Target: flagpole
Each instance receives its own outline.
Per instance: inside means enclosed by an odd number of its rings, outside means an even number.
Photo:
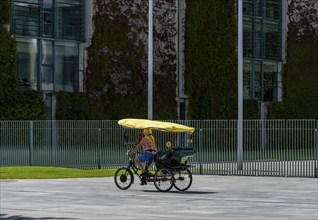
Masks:
[[[239,170],[243,170],[243,0],[238,0],[238,111],[237,132],[237,169]]]
[[[148,119],[153,119],[153,0],[149,0],[148,20]]]

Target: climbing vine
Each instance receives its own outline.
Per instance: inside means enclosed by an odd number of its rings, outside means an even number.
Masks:
[[[312,48],[318,48],[318,15],[317,10],[318,3],[313,0],[307,0],[306,2],[298,0],[292,0],[289,5],[288,14],[290,21],[288,28],[287,49],[286,47],[287,61],[284,67],[283,76],[283,91],[284,97],[283,102],[273,104],[270,109],[270,118],[309,119],[318,118],[318,112],[317,114],[318,104],[318,50]]]
[[[148,86],[147,59],[147,13],[148,5],[147,1],[107,0],[96,2],[95,6],[94,25],[95,30],[92,39],[92,43],[88,50],[88,66],[85,73],[86,77],[85,85],[89,104],[92,108],[90,115],[93,119],[118,119],[122,117],[134,117],[147,118],[147,90]],[[167,16],[174,7],[165,7],[170,10],[160,10],[164,3],[172,6],[174,1],[167,0],[165,1],[156,1],[154,8],[159,13],[154,12],[154,47],[153,106],[154,118],[160,119],[176,118],[176,104],[175,61],[174,36],[176,31],[174,29],[174,19]]]
[[[59,107],[63,114],[56,113],[62,118],[77,118],[77,116],[69,116],[72,112],[85,119],[117,119],[123,117],[147,117],[147,1],[111,0],[96,1],[94,19],[94,32],[91,45],[88,49],[88,64],[85,74],[85,94],[74,94],[76,100],[74,106],[84,104],[83,110],[73,110],[73,105],[67,104],[72,97],[63,98],[63,94],[58,97]],[[185,39],[185,92],[189,99],[188,118],[193,119],[237,119],[237,68],[236,45],[236,0],[186,0]],[[289,18],[297,11],[297,19],[290,21],[287,43],[287,61],[283,73],[283,102],[271,103],[268,114],[269,118],[316,118],[317,101],[317,50],[311,50],[317,46],[317,30],[310,19],[313,12],[317,7],[305,8],[304,12],[298,10],[302,7],[308,7],[307,3],[318,4],[313,0],[306,0],[306,4],[302,5],[302,0],[292,0],[289,9]],[[173,119],[177,117],[176,88],[176,51],[174,43],[175,30],[175,0],[155,1],[154,34],[154,119]],[[247,99],[244,103],[244,119],[258,119],[258,102]],[[304,30],[300,34],[297,30]]]
[[[187,0],[186,20],[185,53],[186,60],[185,81],[185,85],[186,93],[189,98],[189,116],[193,119],[232,119],[237,118],[237,66],[236,45],[236,11],[235,0],[217,0],[213,1],[199,0]],[[251,102],[246,102],[246,105],[254,106],[249,104]]]

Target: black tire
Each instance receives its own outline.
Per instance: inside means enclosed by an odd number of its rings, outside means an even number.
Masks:
[[[118,169],[117,169],[116,173],[115,171],[114,180],[116,185],[119,189],[124,190],[129,189],[132,184],[134,180],[133,174],[130,169],[126,168],[127,167],[123,167]]]
[[[188,169],[184,170],[181,170],[174,173],[174,184],[173,184],[176,189],[180,191],[185,191],[190,188],[190,187],[192,183],[192,175],[190,170]]]
[[[173,174],[172,173],[169,169],[165,168],[161,168],[163,169],[159,169],[155,172],[154,179],[154,184],[157,189],[158,190],[162,192],[166,192],[170,191],[173,186],[173,182],[174,182],[173,178]]]

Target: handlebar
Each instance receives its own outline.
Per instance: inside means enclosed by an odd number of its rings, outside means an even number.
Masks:
[[[126,154],[128,157],[134,158],[135,157],[136,153],[139,153],[139,152],[137,152],[132,155],[131,154],[132,153],[132,149],[129,149],[126,151]],[[131,155],[131,156],[130,155]]]

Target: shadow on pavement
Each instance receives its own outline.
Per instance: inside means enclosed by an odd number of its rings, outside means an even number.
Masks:
[[[18,215],[9,216],[5,214],[0,214],[0,219],[3,220],[43,220],[60,219],[60,220],[67,219],[71,219],[69,218],[61,218],[49,217],[45,217],[39,218],[29,217]]]
[[[165,192],[161,192],[157,190],[143,190],[143,192],[151,192],[166,193],[171,193],[186,194],[193,194],[191,195],[199,194],[197,195],[206,194],[215,194],[219,192],[213,192],[197,191],[173,191]]]

